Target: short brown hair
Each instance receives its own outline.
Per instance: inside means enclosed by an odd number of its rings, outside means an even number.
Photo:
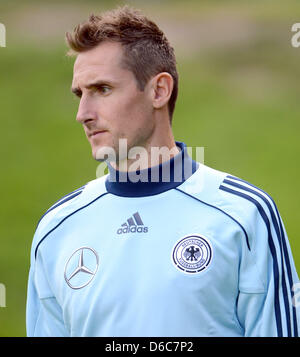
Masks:
[[[123,47],[125,56],[124,55],[123,63],[128,69],[132,71],[137,81],[138,88],[142,91],[150,78],[161,72],[167,72],[173,77],[174,83],[173,90],[168,105],[170,120],[171,122],[178,93],[178,76],[174,51],[165,35],[156,24],[145,16],[138,10],[131,8],[126,5],[113,10],[108,11],[98,15],[91,14],[88,20],[76,26],[73,33],[66,32],[66,39],[70,48],[69,55],[74,51],[76,53],[86,51],[96,46],[104,41],[115,41],[121,43]]]

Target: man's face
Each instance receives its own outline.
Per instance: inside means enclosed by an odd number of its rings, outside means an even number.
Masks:
[[[80,97],[80,101],[76,120],[82,124],[88,139],[91,145],[94,158],[97,158],[97,152],[101,147],[108,146],[113,148],[118,156],[119,139],[126,138],[127,140],[128,149],[134,146],[144,146],[152,135],[154,128],[152,117],[153,110],[149,86],[146,86],[143,92],[138,89],[136,80],[133,73],[129,70],[124,68],[121,63],[123,54],[123,50],[121,44],[113,42],[104,42],[94,48],[78,54],[74,66],[72,90],[76,95]]]

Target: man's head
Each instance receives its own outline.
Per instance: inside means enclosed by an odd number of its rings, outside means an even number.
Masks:
[[[178,77],[174,52],[168,41],[160,29],[153,22],[137,11],[126,6],[102,14],[98,16],[91,15],[87,22],[79,25],[75,28],[73,33],[67,33],[66,37],[71,50],[68,54],[76,52],[77,56],[74,67],[72,90],[80,99],[77,116],[77,120],[82,123],[91,145],[94,157],[101,146],[110,146],[116,150],[119,139],[124,138],[128,139],[128,147],[137,146],[144,146],[155,131],[159,113],[168,118],[168,124],[170,126],[178,91]],[[98,131],[103,131],[97,135],[92,135]]]

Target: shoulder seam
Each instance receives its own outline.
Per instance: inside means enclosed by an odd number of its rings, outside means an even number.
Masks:
[[[242,230],[246,238],[246,241],[248,249],[250,252],[251,250],[249,243],[248,235],[245,229],[240,222],[226,212],[222,210],[222,209],[218,207],[208,203],[180,189],[176,187],[175,189],[200,202],[206,205],[216,209],[223,213],[224,214],[236,223],[237,223]]]
[[[88,203],[72,212],[61,220],[58,224],[45,234],[39,241],[35,249],[34,257],[36,258],[37,252],[40,245],[49,235],[51,233],[56,229],[67,219],[76,213],[85,208],[96,201],[100,198],[109,193],[110,192],[105,192]]]
[[[39,225],[42,219],[49,213],[54,209],[58,207],[68,201],[74,198],[82,193],[85,186],[82,186],[82,187],[64,196],[53,204],[40,218],[36,226],[36,230]]]

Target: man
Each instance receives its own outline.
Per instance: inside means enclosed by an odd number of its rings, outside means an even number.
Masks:
[[[171,125],[178,89],[178,78],[174,53],[168,41],[157,25],[135,10],[125,7],[96,16],[92,15],[87,22],[76,27],[73,34],[67,33],[68,43],[77,56],[74,66],[72,90],[80,99],[77,120],[83,126],[95,159],[108,161],[109,174],[92,181],[58,201],[42,217],[38,225],[32,245],[31,264],[28,288],[27,317],[28,336],[298,336],[299,316],[292,294],[294,285],[298,280],[287,236],[277,208],[271,197],[260,189],[236,177],[210,168],[191,159],[184,143],[174,141]],[[160,155],[155,158],[153,148],[168,150],[169,156]]]

